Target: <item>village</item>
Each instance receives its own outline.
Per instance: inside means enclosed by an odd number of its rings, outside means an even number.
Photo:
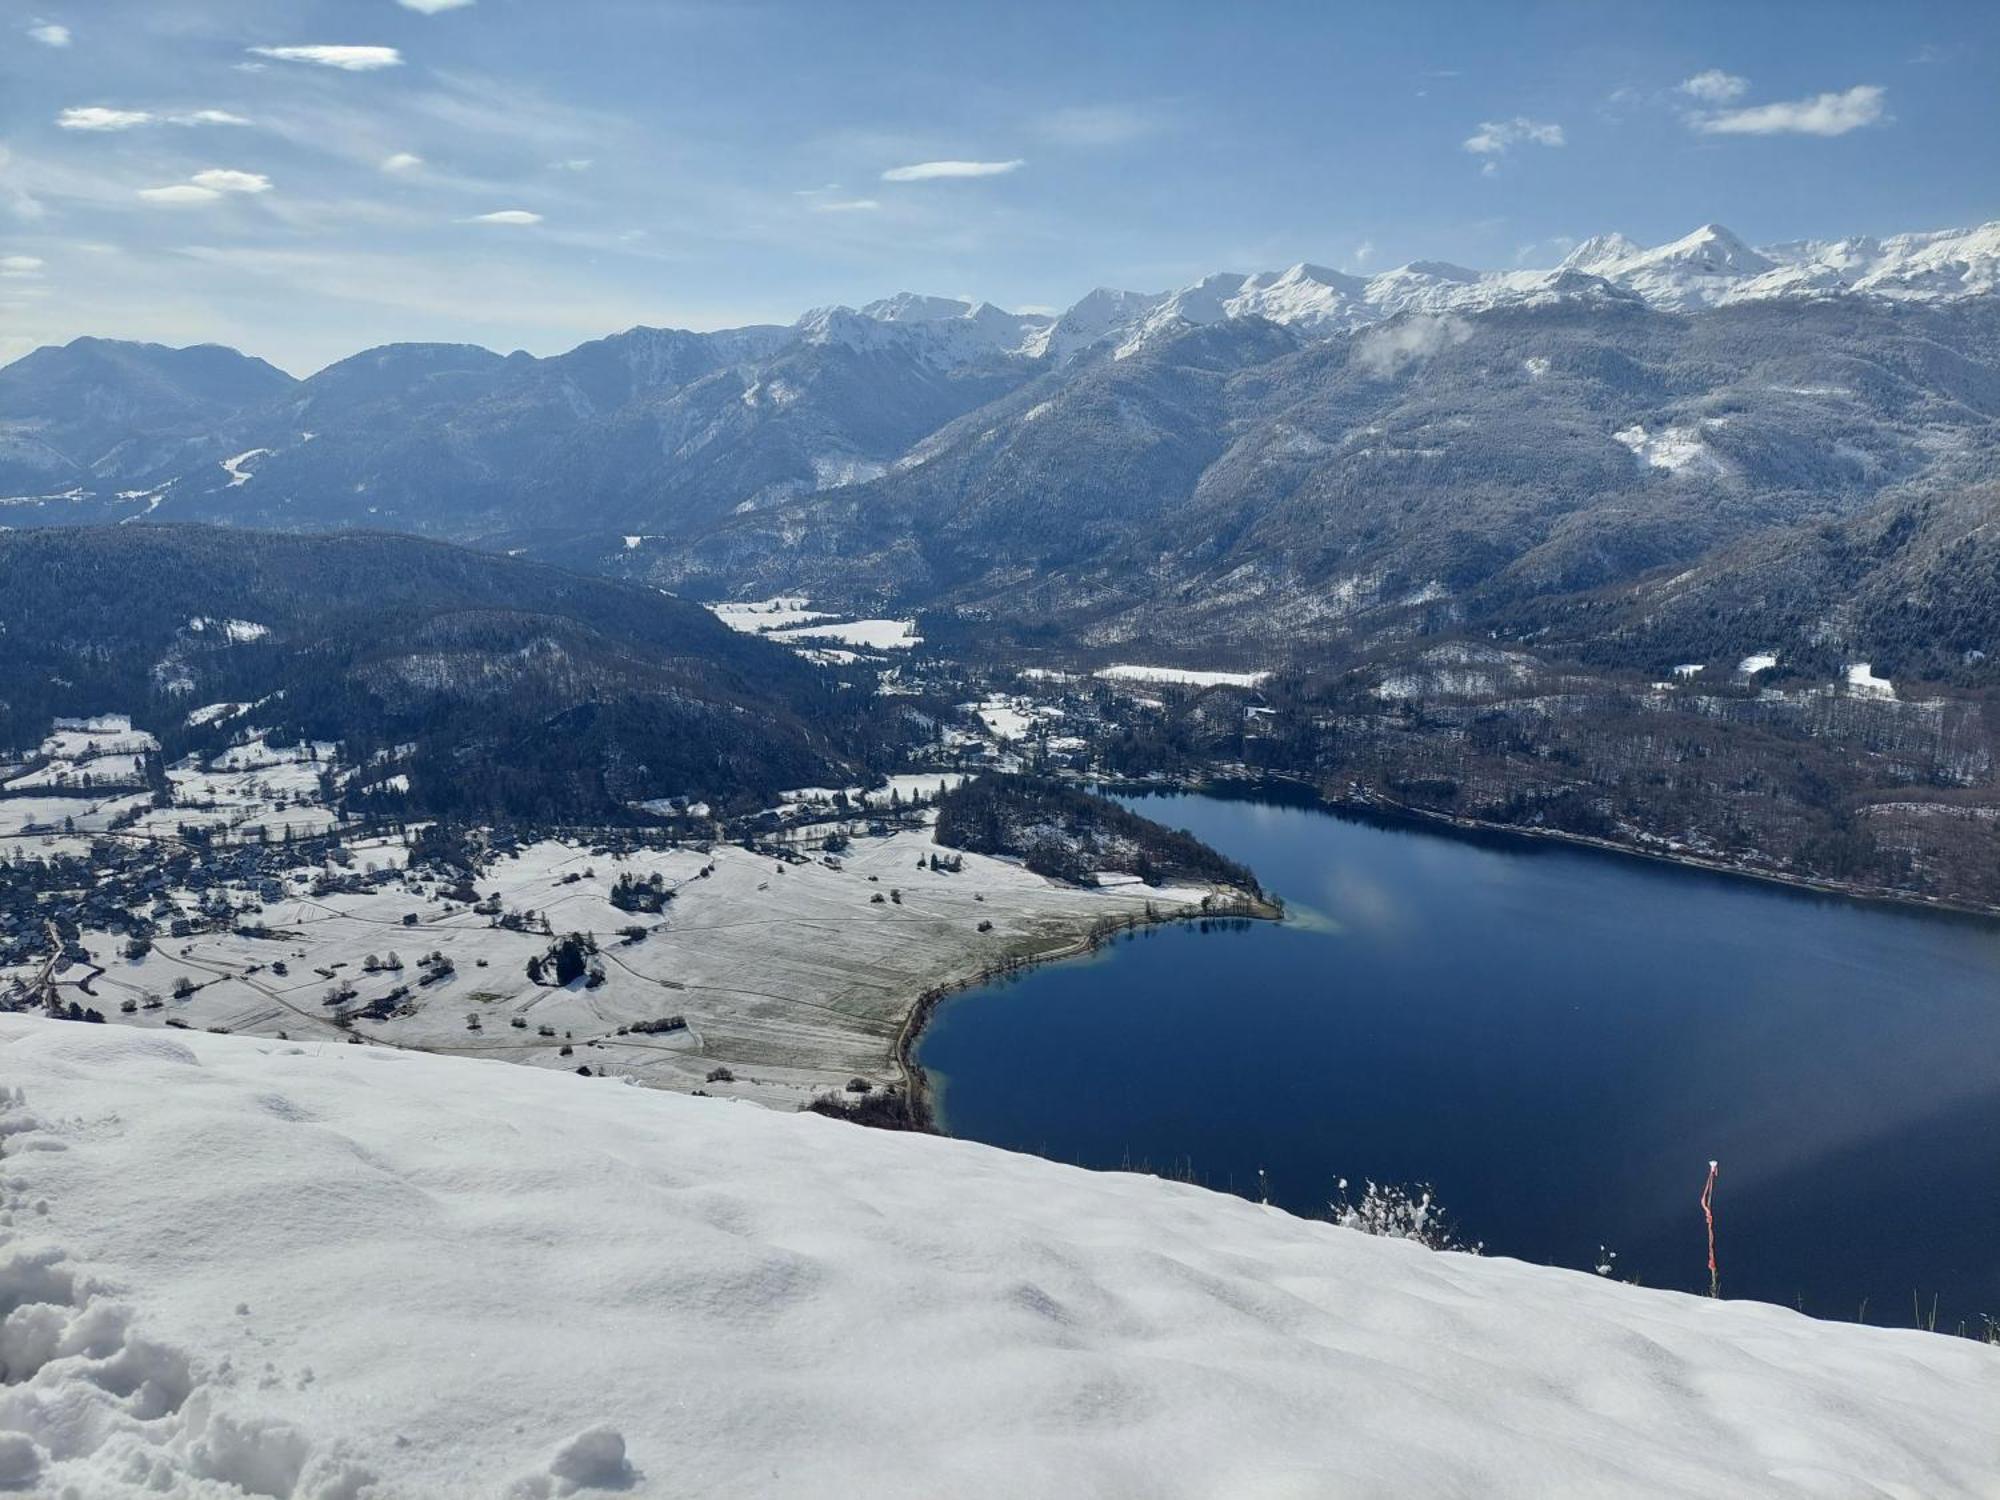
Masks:
[[[1121,928],[1231,909],[1236,893],[1194,883],[1155,885],[1108,871],[1054,881],[1009,858],[943,848],[935,842],[936,798],[972,775],[997,770],[1083,778],[1112,702],[1146,705],[1153,684],[1143,675],[1095,681],[1042,674],[959,701],[918,766],[864,786],[793,788],[771,806],[725,819],[683,798],[635,809],[632,825],[590,829],[446,828],[374,810],[385,767],[347,765],[337,743],[270,744],[245,704],[195,709],[204,722],[237,724],[224,749],[162,765],[156,739],[120,714],[57,722],[42,745],[0,766],[0,1005],[92,1022],[257,1035],[313,1045],[372,1045],[505,1060],[786,1107],[909,1086],[909,1027],[941,996],[1039,961],[1080,951]],[[929,696],[967,686],[957,670],[904,657],[882,671],[879,692]]]

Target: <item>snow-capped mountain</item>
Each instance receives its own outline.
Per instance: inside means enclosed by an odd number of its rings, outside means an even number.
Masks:
[[[1092,291],[1053,321],[1040,339],[1029,346],[1030,353],[1063,361],[1115,331],[1143,320],[1166,299],[1166,294],[1149,294],[1101,287]]]
[[[772,590],[802,584],[798,537],[820,536],[831,588],[861,575],[852,546],[881,549],[872,581],[935,589],[978,559],[1042,555],[1044,544],[1135,545],[1171,501],[1214,508],[1214,524],[1166,526],[1159,556],[1193,555],[1186,538],[1321,575],[1335,526],[1299,516],[1352,514],[1335,496],[1407,487],[1412,504],[1451,489],[1545,497],[1557,488],[1591,504],[1650,474],[1801,499],[1870,495],[1919,474],[1977,480],[1991,439],[1975,389],[1913,354],[1917,387],[1890,398],[1844,363],[1920,337],[1988,368],[2000,275],[2000,222],[1977,229],[1753,247],[1716,224],[1652,248],[1611,233],[1582,243],[1554,268],[1489,271],[1423,260],[1364,276],[1310,263],[1258,274],[1216,273],[1165,294],[1098,288],[1058,315],[914,293],[812,311],[794,323],[708,332],[635,328],[547,358],[447,345],[392,345],[358,354],[301,382],[228,350],[168,351],[91,339],[33,354],[0,372],[0,501],[7,526],[218,519],[247,526],[397,528],[729,591],[768,571]],[[1471,536],[1457,511],[1410,557],[1401,520],[1343,543],[1392,546],[1417,588],[1448,577],[1464,587],[1538,540],[1522,529],[1461,554],[1443,541]],[[1680,556],[1626,536],[1607,551],[1577,531],[1561,537],[1565,578]],[[964,504],[969,550],[927,559],[906,544]],[[1419,366],[1425,391],[1449,390],[1458,416],[1432,432],[1432,406],[1392,407]],[[802,532],[794,508],[824,493],[833,509]],[[1681,537],[1714,519],[1692,498]],[[1619,376],[1641,365],[1657,370],[1658,387]],[[1536,431],[1504,465],[1493,448]],[[1951,442],[1919,429],[1943,421]]]
[[[1154,299],[1139,313],[1104,331],[1121,333],[1116,352],[1128,355],[1172,330],[1254,315],[1314,336],[1344,332],[1406,312],[1469,312],[1555,296],[1602,295],[1606,287],[1636,296],[1657,309],[1685,312],[1747,300],[1854,293],[1906,300],[1944,300],[1988,293],[2000,286],[2000,220],[1975,228],[1753,248],[1722,225],[1710,223],[1681,238],[1649,249],[1616,232],[1585,239],[1554,268],[1481,272],[1447,262],[1419,261],[1364,277],[1301,262],[1282,272],[1216,274]]]
[[[930,362],[955,367],[1003,356],[1038,357],[1056,320],[1047,314],[1011,313],[990,304],[904,292],[866,304],[858,310],[841,306],[813,309],[794,325],[802,341],[819,344],[840,344],[852,349],[909,348]]]

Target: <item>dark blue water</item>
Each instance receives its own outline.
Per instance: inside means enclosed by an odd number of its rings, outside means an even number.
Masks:
[[[1251,802],[1185,797],[1132,804],[1247,863],[1290,904],[1291,921],[1230,930],[1158,929],[944,1003],[919,1047],[953,1134],[1097,1167],[1142,1166],[1250,1194],[1263,1168],[1275,1203],[1322,1214],[1336,1178],[1435,1183],[1440,1203],[1489,1253],[1584,1267],[1609,1245],[1620,1274],[1654,1286],[1706,1289],[1706,1246],[1697,1197],[1711,1157],[1722,1162],[1716,1203],[1724,1295],[1781,1302],[1823,1316],[1909,1326],[1914,1292],[1941,1330],[2000,1310],[2000,924],[1876,907],[1561,846],[1481,841]]]

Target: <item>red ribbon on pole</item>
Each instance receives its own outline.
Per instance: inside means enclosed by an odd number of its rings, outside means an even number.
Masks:
[[[1719,1297],[1719,1274],[1716,1250],[1714,1217],[1712,1205],[1712,1197],[1718,1174],[1718,1162],[1711,1159],[1706,1181],[1700,1197],[1700,1202],[1706,1223],[1708,1243],[1708,1267],[1710,1274],[1710,1297]]]

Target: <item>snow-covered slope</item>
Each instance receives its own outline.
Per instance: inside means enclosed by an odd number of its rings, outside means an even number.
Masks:
[[[932,362],[949,367],[1002,356],[1040,353],[1056,320],[1046,315],[1009,313],[989,303],[973,304],[959,300],[904,292],[868,303],[858,310],[842,307],[819,308],[806,313],[794,327],[806,343],[841,343],[859,349],[911,348]]]
[[[1626,294],[1660,309],[1687,311],[1759,298],[1858,293],[1907,300],[1948,300],[2000,289],[2000,220],[1975,228],[1753,248],[1720,224],[1708,224],[1677,240],[1649,249],[1616,232],[1585,239],[1554,268],[1481,271],[1442,261],[1418,261],[1366,276],[1303,262],[1273,273],[1218,272],[1166,293],[1096,289],[1055,318],[905,291],[861,306],[815,309],[794,325],[803,340],[872,349],[909,346],[944,368],[1012,354],[1064,362],[1103,342],[1123,356],[1188,327],[1255,315],[1315,337],[1345,332],[1404,313],[1461,313],[1545,300]]]
[[[1752,248],[1723,226],[1710,223],[1673,242],[1648,249],[1617,233],[1585,239],[1556,268],[1483,272],[1444,262],[1414,262],[1366,278],[1303,263],[1282,272],[1217,274],[1153,299],[1131,294],[1130,312],[1116,320],[1076,317],[1084,302],[1057,322],[1089,322],[1098,338],[1118,332],[1118,353],[1127,354],[1176,329],[1254,314],[1313,336],[1345,331],[1406,312],[1468,312],[1549,298],[1623,292],[1663,310],[1685,311],[1761,298],[1859,293],[1908,300],[1944,300],[1993,292],[2000,285],[2000,221],[1971,229]],[[1113,294],[1100,290],[1085,301],[1094,311],[1102,309]],[[1071,340],[1061,352],[1072,352],[1086,342]]]
[[[586,1495],[1144,1496],[1990,1496],[2000,1489],[2000,1350],[1939,1336],[1816,1323],[1777,1307],[1709,1302],[1506,1261],[1432,1254],[1175,1183],[1081,1171],[983,1148],[564,1075],[357,1046],[313,1046],[0,1017],[6,1236],[0,1246],[0,1487],[83,1500],[260,1495],[296,1500]]]

